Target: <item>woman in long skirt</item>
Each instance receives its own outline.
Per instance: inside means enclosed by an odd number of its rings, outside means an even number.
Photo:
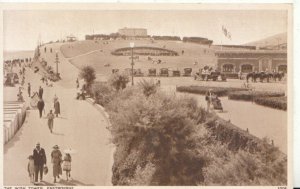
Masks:
[[[53,150],[51,154],[52,161],[51,161],[53,165],[53,171],[54,183],[56,183],[56,178],[61,178],[58,176],[62,174],[61,162],[62,164],[62,155],[60,150],[59,149],[58,145],[55,145],[53,148]]]
[[[57,97],[55,95],[54,102],[54,113],[56,116],[57,118],[59,113],[60,115],[60,104]]]

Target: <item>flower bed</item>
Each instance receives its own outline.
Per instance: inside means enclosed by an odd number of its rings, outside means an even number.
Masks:
[[[228,98],[232,100],[241,100],[250,101],[254,101],[258,98],[275,97],[283,97],[285,94],[282,92],[278,92],[260,91],[233,91],[235,92],[231,92],[228,94]]]
[[[176,86],[176,91],[180,92],[184,92],[198,94],[205,95],[208,90],[211,89],[213,93],[214,93],[219,96],[226,96],[230,93],[232,92],[243,91],[247,91],[247,89],[237,88],[218,87],[200,86],[178,86],[177,88]]]
[[[287,108],[287,97],[283,96],[284,97],[269,97],[257,98],[254,100],[257,104],[273,108],[283,110],[285,110],[286,112]]]

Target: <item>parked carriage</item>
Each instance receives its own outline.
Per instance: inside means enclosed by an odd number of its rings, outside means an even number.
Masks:
[[[150,68],[152,69],[148,69],[148,75],[149,77],[153,77],[154,76],[155,78],[156,74],[156,69],[154,68]]]
[[[144,75],[144,73],[140,70],[142,69],[137,69],[136,71],[135,69],[134,76],[139,77],[143,77]]]
[[[191,77],[192,72],[192,68],[184,68],[184,72],[182,76],[187,77]]]
[[[162,68],[161,67],[159,76],[166,77],[170,76],[169,75],[169,73],[168,68]]]
[[[173,77],[180,77],[180,71],[178,70],[173,70]]]
[[[219,80],[221,81],[225,81],[227,80],[226,76],[222,73],[218,71],[214,71],[206,72],[205,73],[200,70],[200,71],[195,74],[194,77],[195,80],[201,80],[206,81],[211,80],[215,81]]]

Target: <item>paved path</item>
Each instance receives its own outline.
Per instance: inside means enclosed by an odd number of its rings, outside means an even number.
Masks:
[[[27,157],[31,154],[36,143],[40,142],[42,147],[45,149],[47,157],[47,164],[49,168],[49,173],[44,178],[44,185],[53,185],[52,168],[50,157],[52,147],[57,144],[62,151],[67,148],[75,149],[78,152],[72,156],[72,169],[71,176],[73,180],[69,182],[65,182],[65,174],[57,185],[111,185],[111,169],[113,161],[112,154],[113,146],[110,142],[110,132],[106,129],[108,123],[103,115],[91,104],[85,101],[80,101],[75,99],[75,80],[79,71],[67,61],[59,52],[60,62],[59,66],[63,79],[52,87],[47,87],[41,83],[39,74],[35,74],[29,69],[26,74],[26,83],[31,82],[33,90],[37,90],[39,85],[43,86],[44,90],[44,97],[46,105],[46,113],[53,108],[53,98],[55,94],[58,96],[61,106],[61,116],[54,119],[54,132],[52,135],[47,126],[47,119],[44,117],[40,120],[37,110],[28,110],[26,119],[23,126],[12,140],[4,146],[4,185],[30,185],[29,178],[27,172]],[[55,53],[45,56],[42,52],[43,57],[49,62],[54,59]],[[53,44],[53,51],[60,48],[58,44]],[[23,96],[27,96],[27,91],[25,88]],[[29,101],[28,96],[25,100]]]
[[[65,59],[69,60],[83,56],[85,56],[91,54],[95,52],[101,51],[103,49],[99,49],[95,50],[85,53],[78,55],[68,58]]]

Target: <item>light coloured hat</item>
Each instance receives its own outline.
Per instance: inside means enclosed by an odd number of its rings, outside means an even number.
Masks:
[[[73,154],[77,153],[77,151],[73,149],[69,148],[67,149],[66,150],[65,148],[64,153],[69,154]]]
[[[53,146],[53,149],[59,149],[59,147],[60,146],[57,145]]]

